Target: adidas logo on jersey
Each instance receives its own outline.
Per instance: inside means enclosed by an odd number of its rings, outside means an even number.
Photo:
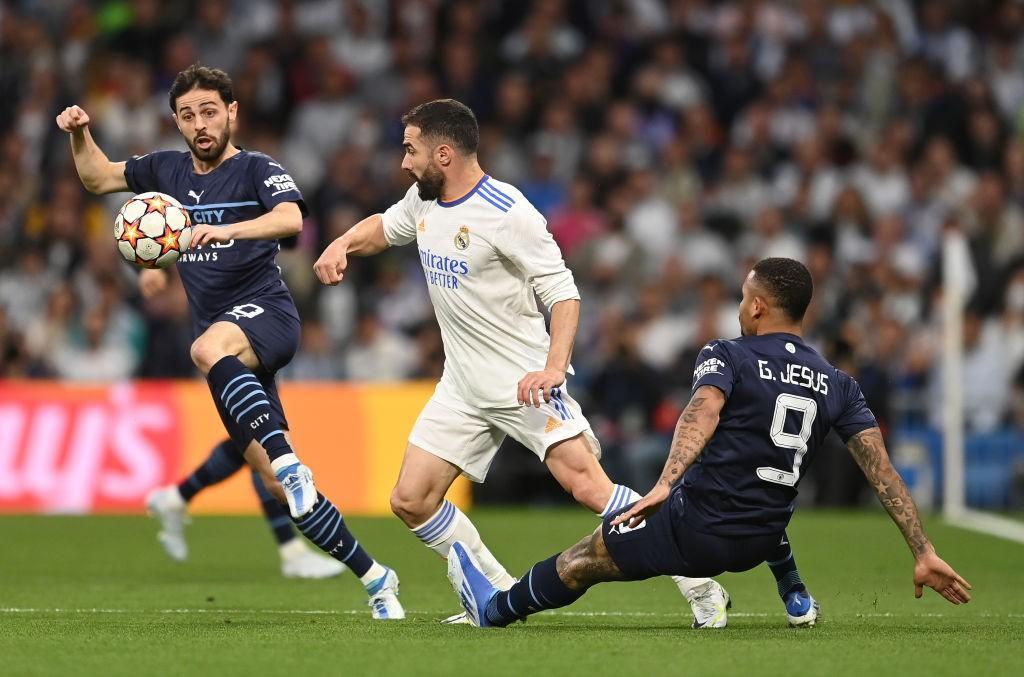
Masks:
[[[562,422],[554,418],[549,416],[544,430],[545,433],[549,433],[554,430],[562,426],[563,424]]]
[[[420,232],[425,232],[425,221],[421,220],[417,226],[417,231]]]

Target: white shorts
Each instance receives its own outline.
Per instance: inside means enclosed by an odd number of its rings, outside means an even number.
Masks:
[[[471,481],[483,483],[500,444],[509,435],[529,449],[543,462],[548,449],[560,442],[584,433],[590,449],[599,460],[601,455],[600,445],[579,405],[567,392],[564,385],[552,390],[551,401],[538,407],[524,405],[508,408],[479,408],[465,401],[463,397],[442,382],[421,412],[409,436],[409,442],[455,465]]]

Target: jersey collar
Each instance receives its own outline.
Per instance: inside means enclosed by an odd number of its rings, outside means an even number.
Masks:
[[[464,202],[474,195],[479,190],[481,186],[489,177],[486,173],[475,185],[470,191],[461,197],[453,201],[445,202],[439,199],[437,200],[437,204],[442,207],[449,208],[456,206]]]

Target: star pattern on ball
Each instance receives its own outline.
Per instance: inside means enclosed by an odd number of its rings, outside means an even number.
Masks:
[[[137,255],[135,257],[135,264],[147,268],[155,268],[157,267],[155,259],[149,261],[142,259]]]
[[[161,255],[165,254],[171,251],[175,251],[179,249],[179,243],[180,231],[173,231],[166,223],[164,233],[159,237],[153,239],[161,245]]]
[[[141,231],[139,221],[127,222],[126,220],[123,224],[124,229],[120,238],[118,238],[122,241],[128,242],[133,249],[135,248],[137,241],[145,236]]]
[[[167,207],[171,206],[171,203],[163,199],[158,195],[144,200],[147,206],[146,213],[155,212],[159,212],[160,214],[164,214]]]

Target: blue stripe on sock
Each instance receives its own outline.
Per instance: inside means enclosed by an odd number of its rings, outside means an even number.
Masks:
[[[444,526],[449,522],[453,514],[452,505],[449,501],[445,501],[436,516],[426,524],[420,527],[416,532],[418,537],[422,539],[429,539],[436,535],[437,532],[443,531]]]
[[[432,540],[445,531],[455,519],[455,506],[446,500],[445,504],[437,518],[433,520],[420,531],[416,533],[418,537],[425,542]]]
[[[282,430],[278,429],[273,431],[269,433],[259,440],[259,445],[263,446],[266,440],[273,436],[278,434],[282,435],[284,434]]]
[[[325,544],[331,541],[330,537],[325,537],[328,532],[332,536],[336,534],[340,519],[340,512],[334,511],[320,528],[315,535],[310,535],[310,539],[319,544]],[[312,526],[308,532],[313,532]]]
[[[505,594],[505,602],[514,616],[518,617],[523,617],[514,608],[511,602],[511,594]]]
[[[269,524],[273,527],[279,527],[291,524],[291,519],[287,516],[279,516],[269,520]]]
[[[348,553],[342,559],[342,561],[346,561],[354,554],[356,550],[359,546],[358,541],[355,541],[352,547]]]
[[[261,395],[266,398],[266,392],[261,388],[257,388],[237,401],[229,410],[229,415],[234,415],[235,410],[245,402],[253,398]],[[226,403],[225,406],[229,406]]]
[[[248,378],[252,378],[258,382],[255,376],[251,373],[244,373],[234,378],[230,381],[228,383],[222,391],[222,392],[220,397],[223,403],[225,400],[225,395],[232,384],[233,384],[241,379]]]
[[[268,400],[259,400],[248,407],[242,411],[235,417],[238,422],[241,423],[239,419],[243,416],[249,411],[262,404],[270,405]]]
[[[326,508],[328,502],[324,499],[308,516],[304,517],[297,522],[299,526],[304,528],[308,524],[309,527],[314,527],[316,523],[324,516]],[[315,517],[317,521],[312,521]]]
[[[621,485],[614,485],[613,492],[607,508],[602,516],[607,516],[613,514],[620,507],[622,487]]]
[[[232,400],[246,388],[251,387],[255,387],[262,390],[261,385],[254,377],[253,380],[244,382],[234,388],[223,401],[226,408],[231,405]]]
[[[536,595],[534,592],[532,585],[532,567],[527,578],[528,589],[532,598],[534,602],[539,608],[543,608]]]
[[[793,559],[793,555],[792,550],[788,556],[782,559],[775,561],[769,561],[766,563],[770,566],[776,566],[784,563],[792,559]]]

